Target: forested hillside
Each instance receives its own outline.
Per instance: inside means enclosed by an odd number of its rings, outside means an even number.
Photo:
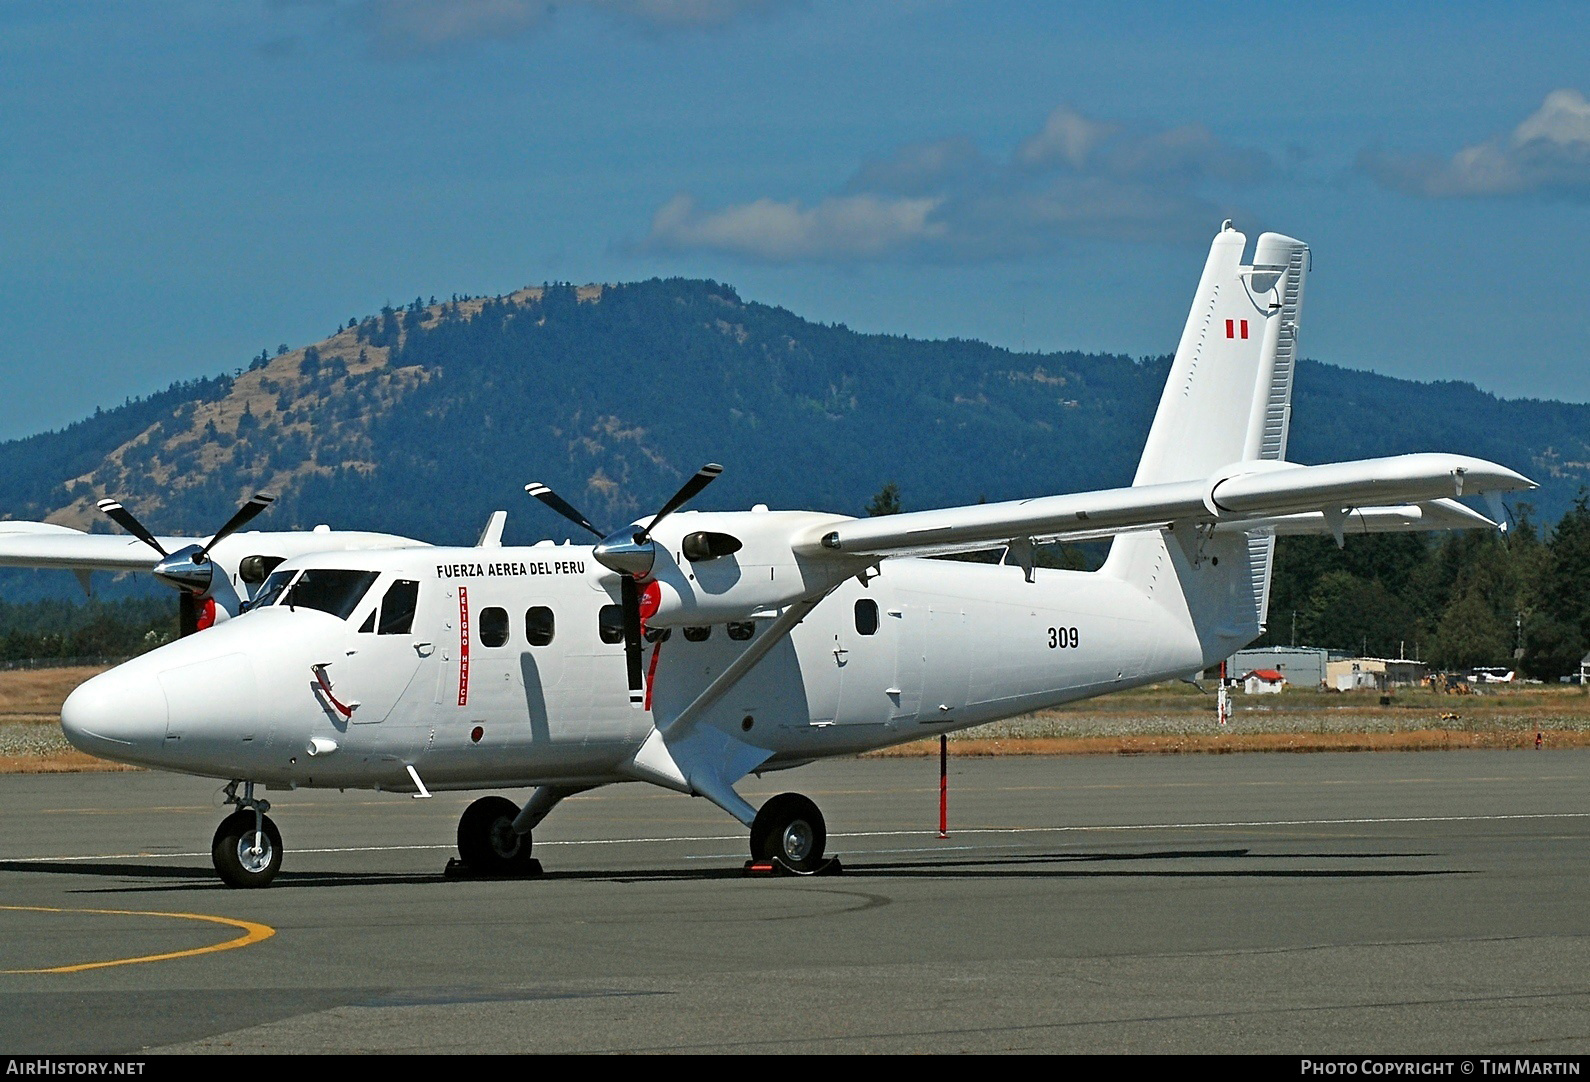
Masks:
[[[908,506],[921,507],[1128,484],[1169,360],[1075,353],[1019,354],[972,341],[922,341],[811,323],[783,309],[742,301],[731,287],[708,281],[654,280],[618,286],[533,288],[502,298],[421,302],[355,321],[314,346],[261,355],[234,375],[180,385],[56,432],[0,444],[0,514],[99,526],[92,500],[112,493],[165,530],[204,530],[256,487],[275,487],[283,496],[262,526],[293,527],[323,522],[392,530],[436,541],[467,541],[489,509],[507,507],[514,537],[529,538],[563,529],[521,494],[526,480],[545,480],[611,521],[653,507],[702,461],[719,460],[728,470],[707,499],[712,506],[820,507],[856,514],[884,481],[897,482]],[[1303,462],[1443,448],[1495,458],[1544,482],[1532,498],[1539,520],[1555,523],[1590,476],[1590,406],[1497,399],[1463,383],[1419,384],[1307,362],[1299,368],[1291,456]]]
[[[323,522],[453,543],[472,541],[489,510],[507,508],[510,542],[565,536],[566,524],[523,496],[526,481],[546,481],[607,525],[653,509],[700,463],[715,459],[728,469],[701,501],[702,507],[812,507],[858,514],[885,482],[894,482],[907,509],[1128,484],[1170,361],[1077,353],[1016,353],[971,340],[923,341],[812,323],[780,308],[742,300],[731,287],[710,281],[654,280],[624,285],[534,287],[503,297],[423,301],[349,322],[321,343],[260,354],[228,376],[182,384],[51,433],[0,444],[0,515],[107,529],[92,503],[113,494],[159,531],[201,533],[214,528],[252,491],[265,487],[281,494],[261,528],[305,528]],[[1419,384],[1304,361],[1294,397],[1291,457],[1303,463],[1434,449],[1494,458],[1543,482],[1530,497],[1537,533],[1551,532],[1590,477],[1590,406],[1531,400],[1503,401],[1463,383]],[[1410,567],[1428,554],[1418,538],[1350,545],[1346,556],[1298,541],[1282,544],[1282,578],[1298,571],[1300,586],[1277,581],[1274,627],[1287,642],[1296,609],[1300,641],[1326,634],[1334,595],[1315,593],[1327,570],[1382,584],[1418,615],[1399,626],[1430,642],[1459,582],[1421,591],[1399,570],[1379,579],[1351,563],[1360,551],[1399,552]],[[1493,616],[1513,626],[1519,602],[1491,591]],[[1347,608],[1385,610],[1373,597],[1348,594]]]

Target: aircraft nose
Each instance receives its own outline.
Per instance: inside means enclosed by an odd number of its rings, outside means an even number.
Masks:
[[[164,692],[157,681],[128,679],[115,669],[91,679],[72,692],[62,706],[61,719],[64,734],[75,747],[92,755],[120,761],[140,760],[160,751],[166,736],[168,707]]]

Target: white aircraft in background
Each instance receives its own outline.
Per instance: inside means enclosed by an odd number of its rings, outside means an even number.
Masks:
[[[525,803],[483,796],[458,823],[459,855],[475,871],[505,875],[529,867],[533,828],[566,796],[635,779],[708,799],[749,828],[752,859],[807,873],[824,867],[826,823],[812,800],[787,792],[753,808],[734,788],[743,777],[938,734],[1203,669],[1264,631],[1275,536],[1487,527],[1498,524],[1452,499],[1535,487],[1504,466],[1453,454],[1418,454],[1305,467],[1284,460],[1308,248],[1300,241],[1266,232],[1244,264],[1245,237],[1226,225],[1215,239],[1132,487],[864,519],[802,511],[680,512],[722,469],[708,464],[652,517],[607,535],[543,485],[529,493],[601,539],[597,544],[320,553],[282,563],[245,616],[141,656],[85,683],[63,704],[63,729],[76,747],[106,758],[227,780],[226,801],[239,807],[216,830],[211,853],[221,878],[236,887],[268,884],[282,863],[281,837],[254,788],[337,787],[405,791],[535,788]],[[1094,573],[1034,567],[1034,547],[1049,540],[1115,538],[1108,560]],[[1000,547],[1007,552],[1000,565],[915,558]]]
[[[261,492],[252,497],[209,539],[154,536],[116,499],[99,500],[98,509],[134,536],[89,533],[53,523],[9,520],[0,521],[0,567],[72,570],[89,594],[93,571],[148,572],[180,592],[180,634],[187,635],[239,614],[271,572],[285,560],[321,552],[357,549],[391,549],[422,546],[423,542],[384,533],[333,531],[322,525],[311,531],[269,532],[238,532],[273,501],[273,496]],[[501,520],[494,517],[492,524],[500,536]]]

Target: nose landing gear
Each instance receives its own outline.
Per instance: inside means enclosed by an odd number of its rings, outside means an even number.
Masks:
[[[254,782],[244,782],[244,796],[237,796],[238,780],[233,780],[224,790],[226,804],[236,804],[239,809],[220,822],[212,841],[212,861],[222,881],[229,886],[239,888],[257,888],[266,886],[274,879],[282,864],[283,848],[280,834],[275,824],[265,813],[269,808],[269,801],[254,798]]]

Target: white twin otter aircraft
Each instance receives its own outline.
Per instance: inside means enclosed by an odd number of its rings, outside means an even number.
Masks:
[[[734,788],[744,776],[866,751],[1197,671],[1252,641],[1264,630],[1275,536],[1497,527],[1501,493],[1535,487],[1519,473],[1480,459],[1432,452],[1308,467],[1285,461],[1308,247],[1283,235],[1263,233],[1245,264],[1246,238],[1227,224],[1215,239],[1132,487],[864,519],[808,511],[679,511],[722,471],[706,465],[655,516],[606,535],[544,485],[528,493],[602,539],[595,546],[500,547],[500,515],[475,548],[402,547],[327,552],[285,560],[268,575],[245,613],[129,661],[83,684],[63,705],[62,726],[74,746],[112,760],[227,780],[226,801],[238,807],[217,829],[211,853],[221,878],[235,887],[263,887],[279,872],[284,848],[256,788],[365,788],[427,796],[434,790],[534,789],[522,805],[497,795],[477,799],[460,818],[457,846],[465,866],[479,874],[517,874],[531,867],[532,831],[564,797],[604,785],[635,780],[706,798],[749,828],[752,859],[794,873],[825,868],[826,823],[812,800],[787,792],[753,808]],[[1095,573],[1033,567],[1034,546],[1051,540],[1115,538],[1108,560]],[[1002,548],[1000,565],[918,557]],[[1479,495],[1492,500],[1490,518],[1453,499]]]

